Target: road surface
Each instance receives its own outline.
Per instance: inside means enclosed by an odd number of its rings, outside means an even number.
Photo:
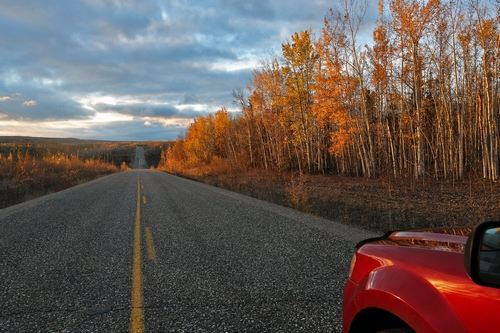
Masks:
[[[132,165],[133,168],[136,169],[147,168],[147,163],[145,158],[144,149],[144,148],[140,146],[138,147],[137,147],[135,152],[134,161]]]
[[[0,210],[0,332],[284,332],[338,332],[341,328],[341,304],[342,290],[355,242],[373,235],[367,232],[228,191],[163,173],[146,170],[135,170],[115,174],[28,202]]]

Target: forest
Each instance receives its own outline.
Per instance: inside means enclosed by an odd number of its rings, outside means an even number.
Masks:
[[[498,0],[394,0],[378,2],[378,18],[371,31],[371,41],[367,40],[367,0],[342,0],[326,15],[321,32],[308,30],[295,33],[281,45],[281,53],[272,59],[262,59],[262,65],[255,69],[246,89],[233,91],[233,97],[241,108],[241,113],[230,113],[224,106],[213,114],[196,118],[187,130],[184,138],[176,141],[163,155],[162,166],[173,173],[201,166],[267,170],[271,172],[291,171],[303,174],[326,174],[372,178],[461,180],[470,178],[496,181],[500,174],[500,74],[500,4]]]

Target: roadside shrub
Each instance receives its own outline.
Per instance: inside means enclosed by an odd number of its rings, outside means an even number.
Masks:
[[[293,175],[290,180],[285,189],[287,196],[288,202],[291,207],[305,211],[309,211],[310,207],[310,197],[306,185],[305,177],[301,173],[298,177]]]

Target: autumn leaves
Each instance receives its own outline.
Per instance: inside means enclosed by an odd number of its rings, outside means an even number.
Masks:
[[[372,177],[390,175],[397,177],[460,179],[469,176],[495,180],[499,175],[500,78],[500,10],[497,2],[420,0],[379,1],[379,17],[373,31],[373,41],[366,41],[364,14],[367,8],[364,1],[344,0],[342,7],[330,12],[317,39],[310,30],[293,34],[290,40],[282,45],[282,54],[254,71],[253,78],[246,91],[234,94],[242,109],[241,115],[232,116],[223,108],[213,115],[197,118],[188,130],[185,139],[172,146],[166,154],[166,166],[172,170],[210,163],[214,161],[273,170],[294,170],[311,173],[328,171],[340,174]]]

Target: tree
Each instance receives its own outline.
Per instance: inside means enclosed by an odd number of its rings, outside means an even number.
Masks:
[[[305,163],[305,169],[310,172],[316,170],[313,164],[313,142],[314,138],[312,128],[315,126],[311,111],[312,101],[311,87],[313,83],[314,71],[317,60],[317,54],[311,39],[311,32],[307,30],[300,33],[295,33],[291,36],[292,41],[282,44],[282,51],[284,60],[283,73],[285,79],[286,93],[286,100],[287,106],[285,111],[291,120],[292,140],[297,160],[297,164],[301,172]]]

